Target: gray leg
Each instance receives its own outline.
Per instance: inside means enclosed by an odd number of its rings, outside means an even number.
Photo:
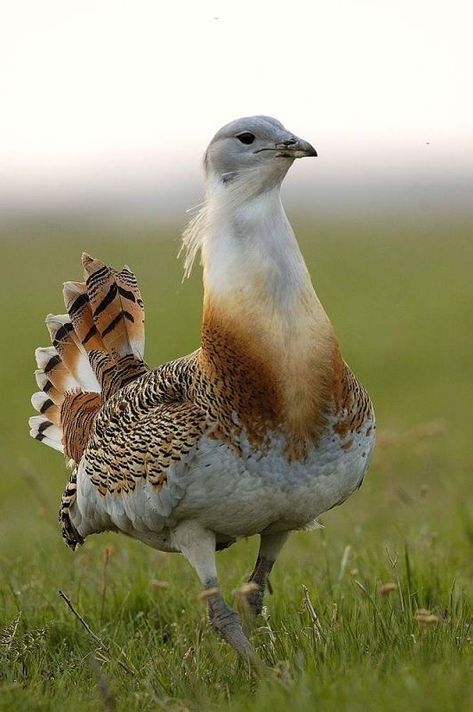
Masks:
[[[246,602],[250,612],[254,617],[261,613],[263,605],[265,589],[268,582],[268,577],[279,554],[288,536],[289,532],[282,532],[273,534],[261,534],[261,540],[259,552],[254,570],[249,579],[249,583],[254,583],[257,587],[246,595]]]
[[[257,658],[246,636],[243,631],[241,620],[239,614],[227,605],[220,592],[217,580],[210,582],[209,589],[208,603],[209,617],[212,627],[232,646],[243,659],[250,661]]]
[[[249,662],[257,662],[257,657],[243,631],[239,614],[228,606],[221,595],[218,583],[215,556],[215,534],[192,521],[180,523],[173,533],[172,539],[173,543],[183,554],[195,569],[206,590],[205,596],[208,600],[208,608],[210,621],[213,627],[237,652],[243,659]]]

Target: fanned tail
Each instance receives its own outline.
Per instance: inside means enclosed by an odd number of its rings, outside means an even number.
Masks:
[[[143,360],[144,350],[144,307],[135,276],[126,265],[120,272],[108,266],[84,253],[82,258],[86,282],[65,282],[64,287],[64,298],[67,314],[47,316],[46,321],[53,346],[36,349],[35,354],[38,368],[35,374],[40,391],[33,394],[31,402],[38,414],[30,419],[30,435],[64,454],[75,462],[79,462],[86,445],[95,416],[102,403],[125,384],[149,370]]]

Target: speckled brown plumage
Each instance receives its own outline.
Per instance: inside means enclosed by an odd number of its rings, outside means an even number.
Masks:
[[[86,451],[87,467],[92,482],[103,495],[107,492],[125,493],[133,490],[137,479],[146,479],[158,489],[166,485],[168,467],[186,456],[196,444],[207,426],[204,414],[198,406],[186,400],[187,386],[181,380],[184,372],[192,368],[188,359],[169,364],[130,383],[109,399],[97,415]]]
[[[334,430],[342,437],[352,433],[360,432],[361,428],[367,423],[372,413],[372,405],[371,400],[367,392],[363,386],[358,380],[348,365],[343,362],[339,376],[334,385],[334,408],[337,415],[337,420],[334,426]],[[370,424],[367,427],[370,431],[368,435],[375,426]]]

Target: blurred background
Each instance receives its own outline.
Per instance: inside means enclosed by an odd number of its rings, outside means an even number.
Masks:
[[[113,222],[183,223],[185,210],[201,199],[200,157],[213,134],[230,119],[260,112],[278,117],[288,128],[315,144],[320,156],[315,166],[309,161],[293,170],[285,187],[288,205],[297,204],[311,218],[345,219],[356,215],[366,219],[388,213],[391,219],[403,212],[424,219],[471,217],[473,166],[473,96],[471,89],[473,7],[467,0],[400,0],[395,3],[376,0],[322,0],[312,3],[296,0],[286,5],[267,2],[208,0],[162,3],[151,0],[19,0],[15,3],[2,0],[0,39],[0,202],[2,223],[20,220],[102,220]]]
[[[395,3],[370,0],[279,4],[264,2],[180,2],[79,0],[3,1],[0,35],[0,231],[2,322],[0,436],[3,456],[0,468],[0,550],[9,562],[23,548],[28,562],[36,536],[57,555],[61,546],[55,514],[65,479],[63,458],[28,438],[34,347],[48,344],[44,315],[62,311],[61,282],[81,277],[80,254],[84,249],[114,265],[130,264],[138,276],[147,309],[147,359],[152,366],[192,350],[199,344],[201,289],[199,268],[185,284],[177,257],[180,234],[189,217],[187,210],[202,200],[201,156],[215,131],[234,117],[258,113],[271,114],[317,147],[318,159],[296,162],[284,184],[284,200],[318,292],[335,325],[345,356],[374,397],[381,435],[371,477],[347,519],[345,508],[329,515],[336,536],[362,522],[380,543],[387,534],[385,523],[392,515],[400,532],[412,525],[415,541],[426,527],[444,527],[455,539],[473,535],[473,513],[467,507],[473,465],[470,444],[473,311],[473,95],[471,91],[471,2],[399,1]]]

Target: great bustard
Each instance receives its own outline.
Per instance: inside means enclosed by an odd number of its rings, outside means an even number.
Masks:
[[[262,539],[246,602],[255,616],[261,611],[267,577],[290,531],[307,527],[317,516],[346,499],[362,483],[375,442],[374,414],[369,397],[341,357],[334,330],[314,290],[302,256],[280,200],[280,186],[295,158],[317,155],[313,147],[267,116],[236,119],[216,133],[205,154],[206,194],[205,205],[184,234],[188,270],[200,250],[205,283],[201,347],[193,353],[151,371],[144,361],[144,310],[135,277],[128,267],[119,272],[84,254],[85,282],[66,282],[64,292],[67,314],[46,318],[53,346],[36,350],[38,392],[31,399],[39,414],[30,420],[32,436],[63,452],[75,464],[62,500],[60,516],[65,540],[73,549],[90,534],[110,530],[124,532],[160,550],[182,552],[195,569],[208,594],[209,617],[215,629],[247,660],[254,655],[237,613],[227,606],[220,592],[214,553],[241,538],[258,533]]]

